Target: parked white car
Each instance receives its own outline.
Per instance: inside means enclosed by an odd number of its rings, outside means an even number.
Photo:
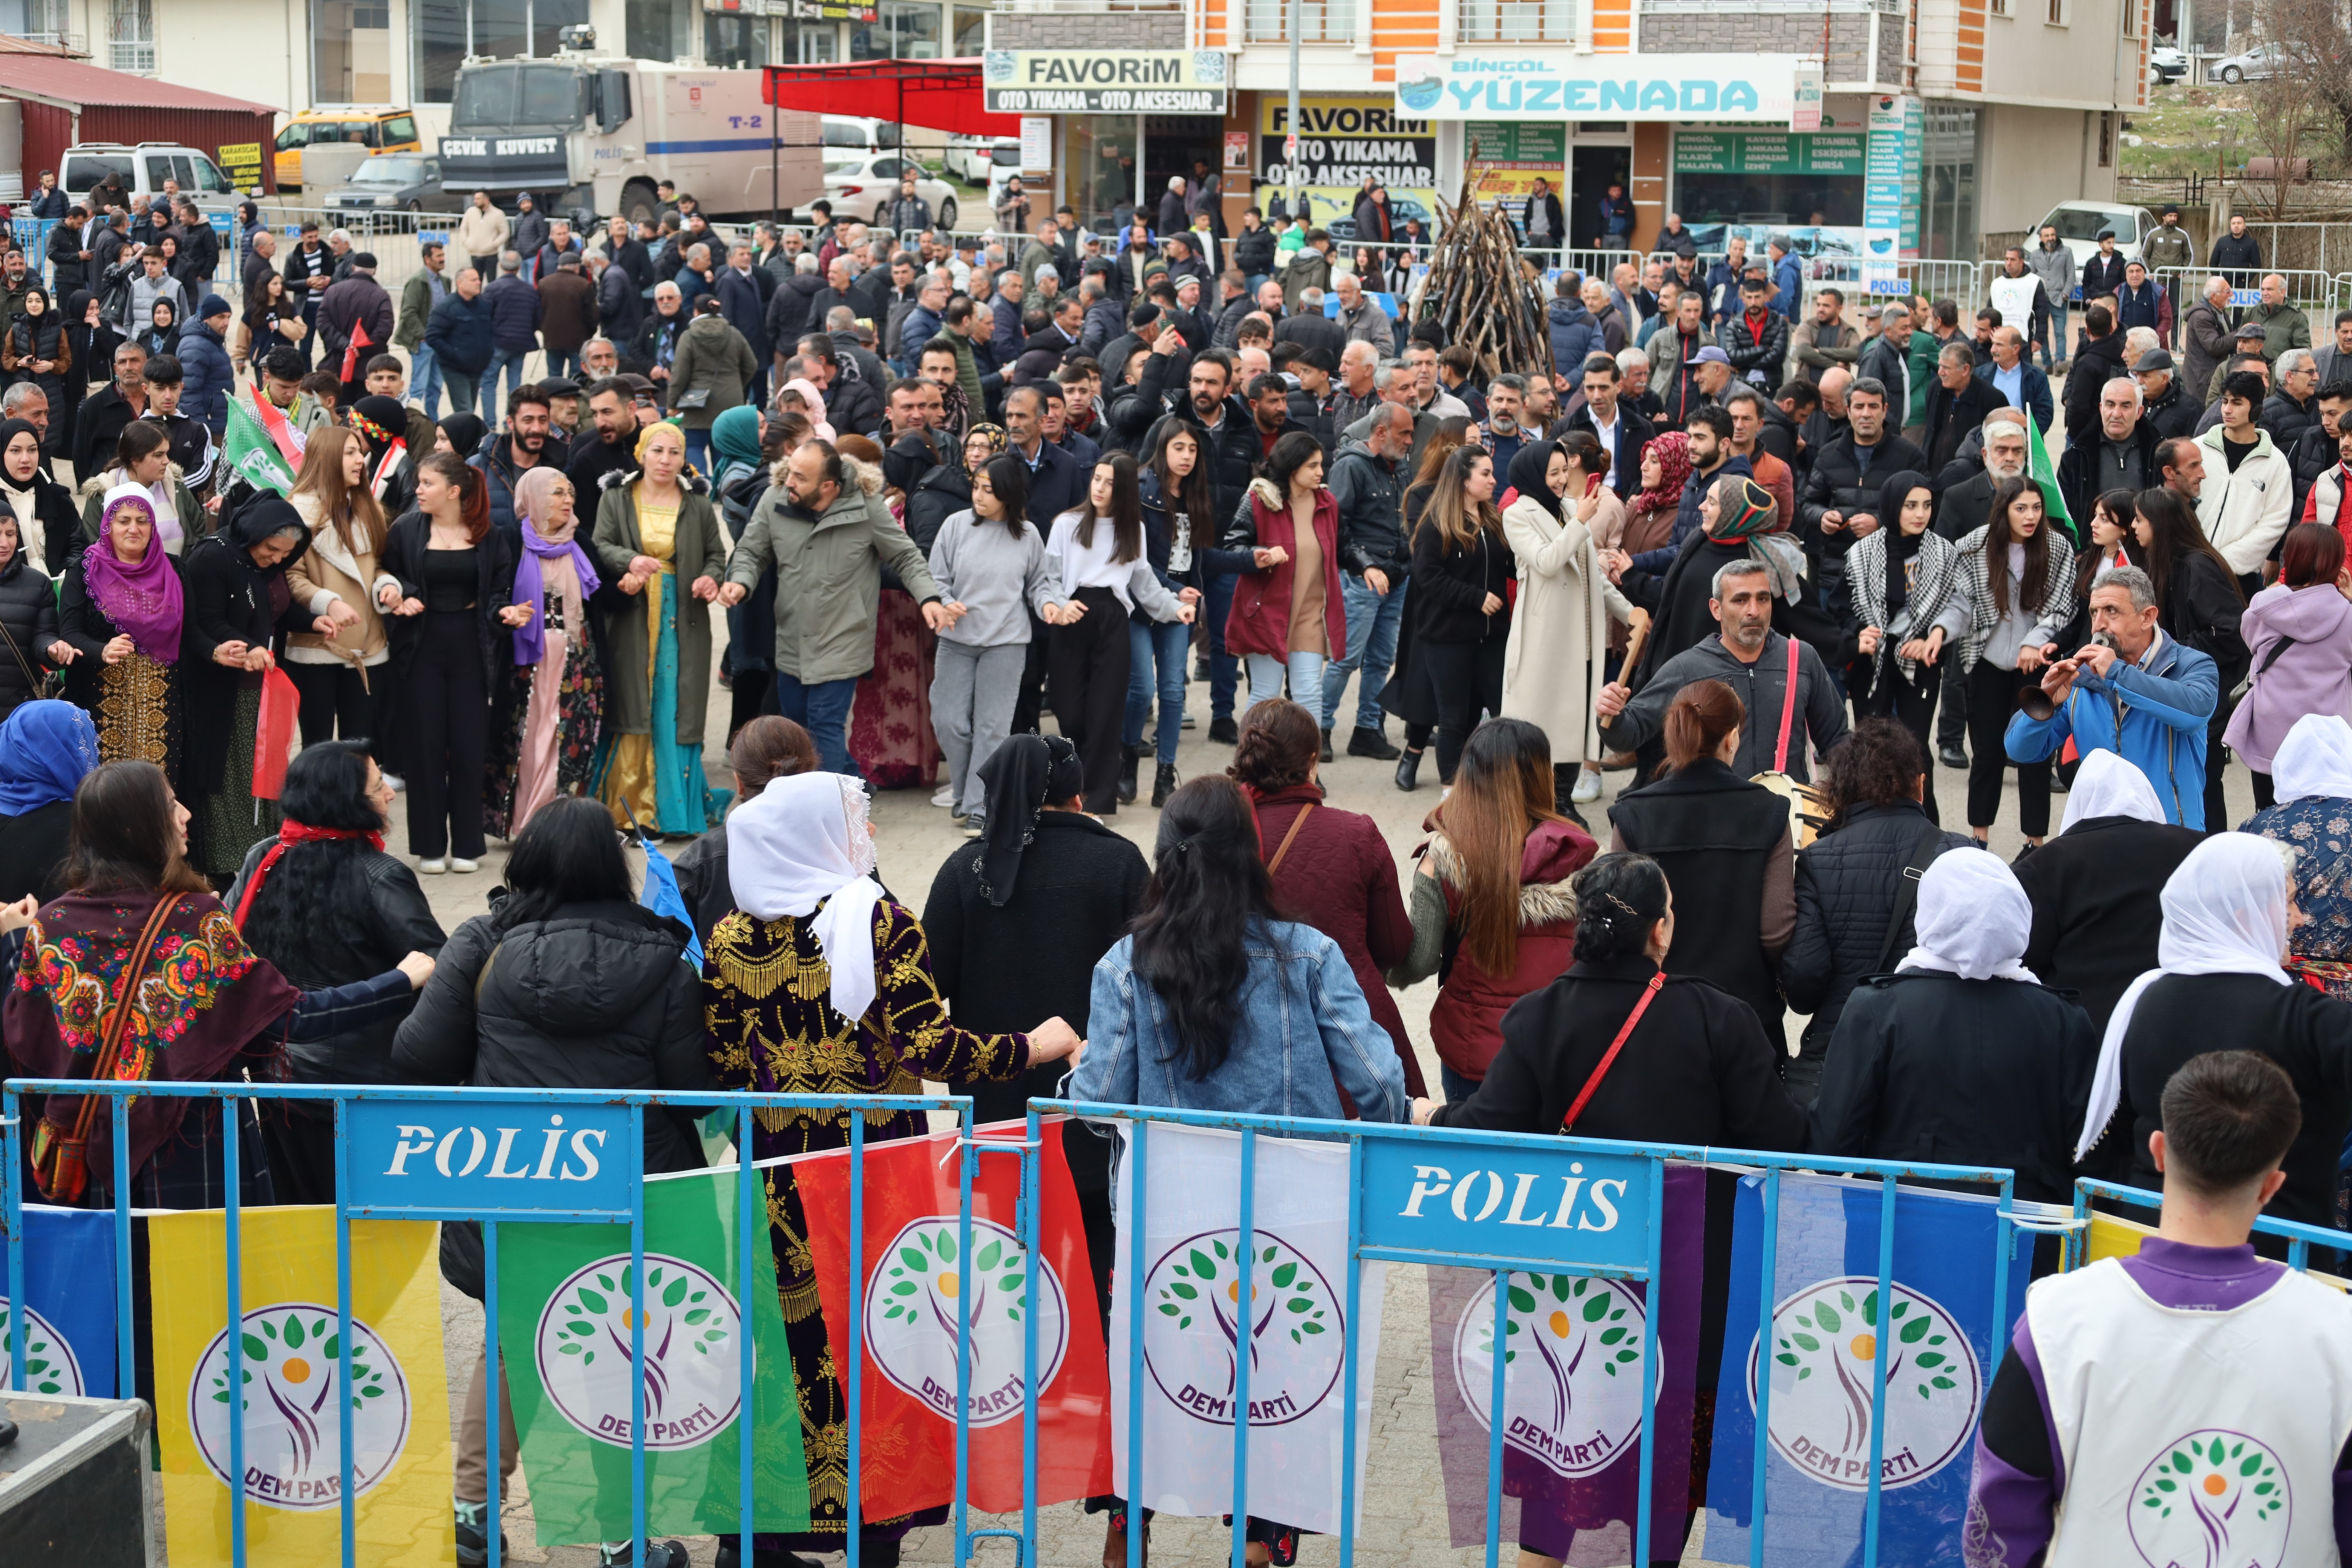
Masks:
[[[836,216],[884,224],[886,208],[898,198],[902,174],[911,168],[917,174],[917,193],[930,205],[936,227],[953,229],[959,211],[955,187],[895,152],[844,154],[829,152],[824,167],[825,194]]]
[[[2145,208],[2122,204],[2084,201],[2061,202],[2033,227],[2036,235],[2043,226],[2056,226],[2060,239],[2072,250],[2077,269],[2098,251],[2101,234],[2111,232],[2116,237],[2118,253],[2127,260],[2138,258],[2145,236],[2158,226],[2158,219]]]
[[[1016,140],[966,136],[950,137],[945,155],[945,172],[969,184],[987,187],[1002,181],[998,169],[1017,170],[1020,165],[1020,146]]]

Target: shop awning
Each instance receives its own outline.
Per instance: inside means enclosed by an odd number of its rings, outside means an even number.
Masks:
[[[793,111],[890,118],[899,122],[957,134],[1014,139],[1020,134],[1020,116],[987,112],[983,107],[982,61],[976,58],[875,60],[845,64],[766,67],[764,100]]]

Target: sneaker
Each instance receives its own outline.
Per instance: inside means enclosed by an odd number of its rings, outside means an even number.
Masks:
[[[1395,761],[1401,753],[1393,744],[1387,742],[1382,731],[1379,728],[1360,726],[1353,731],[1347,746],[1347,755],[1381,761]]]
[[[1197,726],[1197,721],[1187,712],[1181,719],[1180,728],[1186,731],[1195,730]]]
[[[448,868],[446,858],[427,858],[420,860],[417,869],[421,875],[441,875],[446,873]]]
[[[485,1568],[488,1561],[487,1529],[488,1504],[484,1502],[454,1502],[456,1561],[463,1568]],[[511,1562],[509,1541],[502,1531],[500,1540],[501,1562]]]
[[[479,869],[478,861],[467,858],[452,857],[449,861],[449,869],[454,872],[463,874],[475,872]]]
[[[395,793],[403,793],[405,789],[404,779],[400,775],[389,772],[385,772],[381,774],[387,787]]]
[[[1213,717],[1209,731],[1210,742],[1234,746],[1238,742],[1238,732],[1236,721],[1230,715]]]
[[[934,807],[947,808],[955,805],[953,784],[943,784],[935,793],[930,801],[930,805]]]
[[[1601,778],[1598,770],[1587,769],[1580,773],[1571,793],[1571,801],[1578,804],[1588,804],[1598,800],[1601,793]]]
[[[683,1542],[674,1540],[648,1541],[642,1568],[690,1568],[690,1553]],[[599,1563],[605,1568],[635,1568],[633,1543],[625,1541],[604,1545],[599,1548]]]
[[[962,829],[963,836],[968,839],[976,839],[984,836],[986,825],[984,816],[981,814],[971,814],[964,819]]]

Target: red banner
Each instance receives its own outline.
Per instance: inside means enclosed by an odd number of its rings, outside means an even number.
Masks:
[[[341,368],[340,379],[347,384],[359,381],[358,369],[362,351],[374,346],[362,323],[354,322],[351,340],[347,344]]]
[[[289,676],[274,664],[264,671],[252,765],[253,794],[257,799],[278,799],[289,764],[289,752],[296,733],[299,702],[299,692]]]
[[[968,1304],[971,1322],[970,1501],[983,1511],[1010,1512],[1022,1507],[1024,1341],[1028,1315],[1036,1314],[1040,1382],[1037,1501],[1043,1505],[1108,1493],[1112,1487],[1108,1367],[1085,1233],[1062,1145],[1064,1123],[1049,1120],[1042,1131],[1040,1254],[1032,1290],[1024,1288],[1024,1254],[1014,1229],[1020,1162],[1006,1154],[980,1157],[968,1259],[960,1240],[954,1133],[867,1146],[864,1194],[864,1273],[857,1300],[864,1358],[861,1511],[868,1518],[891,1518],[953,1500],[959,1304]],[[826,1329],[837,1366],[848,1366],[849,1157],[846,1150],[794,1162]]]

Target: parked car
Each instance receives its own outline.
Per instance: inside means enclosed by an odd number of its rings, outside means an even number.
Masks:
[[[1434,234],[1437,226],[1433,212],[1415,199],[1399,196],[1392,192],[1390,202],[1394,223],[1400,230],[1408,219],[1421,219],[1425,233]],[[1341,214],[1320,224],[1337,245],[1352,244],[1357,237],[1352,214]]]
[[[838,153],[828,149],[824,175],[826,195],[837,216],[863,218],[870,213],[876,225],[883,224],[885,208],[898,197],[902,174],[910,169],[917,174],[917,193],[930,205],[936,227],[952,229],[959,211],[955,188],[898,153]]]
[[[2059,203],[2034,226],[2053,226],[2073,254],[2077,269],[2098,251],[2100,237],[2111,231],[2116,237],[2118,253],[2126,259],[2137,259],[2145,236],[2156,227],[2158,220],[2145,208],[2120,204],[2086,201],[2070,201]]]
[[[2288,56],[2287,47],[2278,43],[2266,43],[2239,54],[2215,60],[2208,68],[2208,79],[2233,85],[2244,81],[2266,79],[2279,74]]]
[[[411,110],[395,109],[345,108],[331,110],[313,110],[296,113],[272,142],[278,186],[282,192],[300,189],[303,149],[313,144],[354,143],[369,147],[371,153],[424,151],[415,118]]]
[[[351,227],[364,223],[373,228],[375,215],[394,213],[461,213],[469,196],[443,190],[437,159],[414,154],[388,153],[369,158],[352,174],[350,183],[328,194],[320,204],[331,216]]]
[[[950,138],[944,160],[946,174],[971,185],[989,186],[1002,180],[999,169],[1016,171],[1020,168],[1020,148],[1017,140],[960,135]]]
[[[896,149],[900,145],[901,129],[898,122],[874,118],[826,114],[822,117],[821,135],[824,146],[832,153],[850,150],[874,153]]]
[[[2176,47],[2158,46],[2152,48],[2149,55],[2151,79],[2167,84],[2179,80],[2188,74],[2190,63],[2187,53]]]
[[[208,214],[228,215],[244,195],[233,186],[209,154],[189,146],[163,142],[141,142],[135,147],[117,142],[78,142],[67,148],[61,160],[59,183],[69,203],[85,204],[92,189],[112,172],[132,200],[143,205],[163,192],[166,180],[176,180],[180,191]]]

